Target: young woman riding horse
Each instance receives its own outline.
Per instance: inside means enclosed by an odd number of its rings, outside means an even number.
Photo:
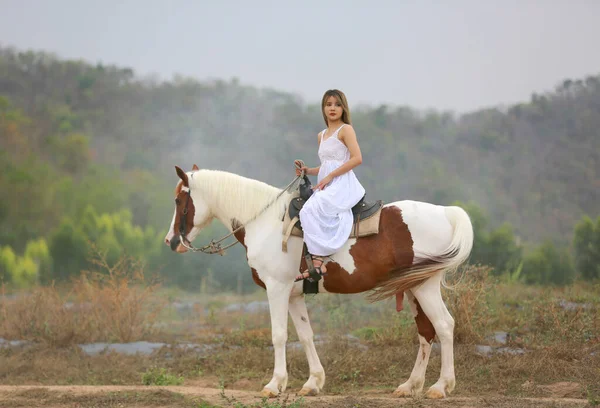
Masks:
[[[337,252],[349,238],[353,222],[352,208],[365,195],[365,191],[352,170],[362,163],[362,157],[356,134],[351,124],[350,111],[345,94],[338,89],[325,91],[321,104],[323,117],[327,127],[317,135],[319,145],[318,152],[321,166],[312,168],[304,167],[296,168],[297,176],[303,171],[309,175],[318,175],[318,181],[313,193],[300,212],[299,217],[303,230],[305,243],[313,261],[314,268],[321,276],[326,273],[324,258]],[[307,270],[295,279],[301,280],[309,277],[311,271]]]

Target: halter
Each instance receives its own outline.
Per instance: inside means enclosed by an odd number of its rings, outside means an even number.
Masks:
[[[208,254],[218,254],[222,256],[225,254],[225,250],[240,242],[236,241],[224,247],[221,246],[221,242],[243,229],[247,225],[258,217],[274,204],[285,193],[290,190],[293,185],[299,180],[304,178],[304,171],[301,171],[300,175],[296,176],[276,197],[254,216],[227,235],[217,240],[218,241],[212,240],[209,244],[199,248],[194,247],[185,236],[186,217],[188,210],[189,200],[191,196],[191,187],[182,187],[182,190],[187,189],[188,196],[180,218],[179,234],[181,244],[187,249],[193,252],[202,252]],[[303,168],[304,164],[301,160],[297,160],[294,165],[298,168]]]

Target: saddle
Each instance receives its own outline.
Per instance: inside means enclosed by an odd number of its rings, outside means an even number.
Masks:
[[[351,209],[355,220],[349,238],[355,238],[367,236],[379,233],[379,223],[381,211],[383,204],[382,200],[371,202],[365,200],[366,195]],[[282,250],[287,253],[287,242],[290,236],[294,236],[303,237],[302,227],[299,218],[300,211],[313,192],[310,181],[307,176],[304,176],[303,183],[299,185],[298,194],[293,196],[284,217]]]

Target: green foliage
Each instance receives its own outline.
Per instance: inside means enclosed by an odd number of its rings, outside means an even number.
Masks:
[[[12,272],[16,269],[17,263],[17,257],[11,247],[2,247],[0,250],[0,280],[7,282],[12,282]]]
[[[589,280],[600,278],[600,216],[597,218],[595,226],[591,218],[584,216],[581,220],[575,227],[573,243],[575,263],[577,270],[584,279]]]
[[[382,330],[378,328],[368,327],[363,327],[353,331],[355,332],[351,333],[359,338],[366,340],[371,340],[375,338],[381,331]]]
[[[25,288],[31,286],[37,282],[38,265],[31,258],[23,257],[18,259],[19,260],[15,268],[12,272],[12,283],[15,287],[20,288]]]
[[[24,255],[25,258],[30,259],[37,265],[37,277],[42,284],[48,284],[51,282],[53,262],[48,245],[44,239],[38,239],[27,243]]]
[[[516,237],[513,232],[513,227],[508,223],[504,223],[502,226],[492,231],[487,237],[487,264],[494,266],[495,274],[500,274],[514,270],[517,266],[522,256],[522,249],[517,243]]]
[[[523,259],[523,263],[522,274],[526,283],[534,283],[563,285],[571,282],[574,278],[574,271],[571,259],[566,249],[559,249],[550,241],[546,241],[530,253],[525,255]]]
[[[494,275],[501,275],[507,273],[511,273],[518,265],[522,256],[522,249],[518,243],[513,231],[513,226],[506,222],[497,229],[490,231],[487,227],[489,222],[487,217],[481,208],[474,203],[463,204],[456,201],[453,205],[461,206],[468,213],[472,223],[474,232],[474,239],[473,250],[471,256],[471,263],[478,263],[492,266]]]
[[[142,384],[145,385],[168,386],[171,385],[179,385],[183,384],[184,380],[184,376],[178,376],[168,373],[165,368],[154,367],[149,369],[144,373],[142,375]]]
[[[40,281],[68,277],[86,265],[88,241],[102,249],[112,261],[125,252],[143,258],[170,283],[197,290],[213,270],[212,288],[235,288],[241,272],[245,289],[254,287],[242,249],[232,249],[227,257],[181,257],[161,244],[172,215],[172,190],[177,180],[172,165],[223,169],[283,187],[291,179],[290,163],[300,157],[310,165],[316,164],[316,134],[324,125],[318,104],[307,104],[295,95],[245,86],[237,80],[201,82],[180,76],[168,82],[152,82],[136,77],[132,69],[59,59],[44,52],[21,52],[0,47],[0,70],[7,85],[0,96],[0,242],[17,253],[24,253],[26,243],[43,237],[47,239],[52,268],[38,271]],[[475,243],[471,260],[494,266],[494,274],[531,279],[532,269],[519,268],[523,248],[550,238],[560,247],[567,245],[573,225],[585,214],[594,214],[600,201],[599,176],[594,166],[600,159],[600,77],[589,77],[584,81],[566,80],[553,92],[533,95],[531,100],[505,109],[487,109],[463,115],[390,106],[353,108],[353,119],[366,163],[355,170],[371,197],[389,202],[406,198],[446,205],[457,199],[465,201],[475,229]],[[599,271],[584,230],[572,240],[577,271],[588,280],[598,276]],[[209,227],[197,240],[205,242],[226,231],[220,224]]]
[[[88,164],[90,157],[90,153],[89,148],[90,138],[84,134],[72,133],[68,135],[49,139],[54,148],[54,157],[61,169],[62,169],[71,174],[76,174],[82,171],[84,171]]]
[[[70,218],[65,217],[57,229],[50,235],[49,244],[50,253],[53,260],[53,270],[52,277],[58,280],[65,280],[72,276],[76,276],[88,266],[87,261],[89,250],[89,245],[85,235],[81,230],[81,228],[76,226]]]
[[[14,287],[19,288],[25,288],[36,284],[40,281],[45,282],[50,275],[52,266],[52,260],[49,253],[48,247],[44,239],[28,242],[23,256],[18,256],[10,246],[0,247],[0,279]]]

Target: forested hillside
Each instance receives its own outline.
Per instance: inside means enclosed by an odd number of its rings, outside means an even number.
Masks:
[[[173,165],[189,169],[196,162],[200,167],[226,170],[284,187],[293,176],[293,159],[302,158],[310,165],[317,165],[316,135],[324,126],[319,107],[289,93],[243,85],[238,80],[204,81],[184,77],[163,81],[136,76],[131,69],[65,60],[43,52],[24,52],[0,47],[0,248],[12,248],[16,264],[31,242],[44,238],[53,267],[47,277],[56,277],[65,266],[51,253],[79,242],[82,249],[91,238],[112,250],[115,258],[125,252],[145,255],[150,265],[177,282],[185,281],[188,275],[230,283],[244,265],[243,255],[216,260],[200,255],[177,257],[161,244],[172,215],[172,191],[177,180]],[[585,216],[600,216],[600,75],[576,80],[561,80],[556,89],[511,107],[489,109],[462,115],[431,111],[424,112],[401,106],[354,107],[352,117],[365,159],[356,171],[370,196],[386,200],[413,199],[448,205],[458,200],[476,209],[487,235],[507,221],[513,247],[534,246],[546,241],[569,249],[575,225]],[[70,259],[72,272],[86,263]],[[216,225],[200,239],[222,232]]]

